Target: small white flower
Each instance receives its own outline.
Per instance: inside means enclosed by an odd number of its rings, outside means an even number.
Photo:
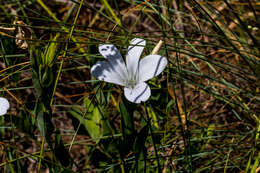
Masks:
[[[95,64],[91,69],[91,74],[96,78],[100,80],[124,86],[124,94],[127,99],[132,102],[137,103],[148,100],[151,94],[149,86],[144,82],[160,74],[165,68],[167,64],[167,60],[165,57],[158,55],[149,55],[143,58],[139,61],[141,55],[146,43],[145,40],[138,38],[134,38],[130,43],[126,57],[126,64],[124,61],[119,51],[114,45],[110,44],[105,44],[99,45],[99,51],[102,56],[108,60],[106,61],[101,61]]]
[[[6,114],[8,109],[9,109],[10,105],[7,99],[6,99],[2,97],[0,97],[0,116]]]

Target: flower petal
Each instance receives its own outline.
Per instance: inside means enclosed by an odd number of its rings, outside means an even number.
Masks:
[[[127,72],[125,63],[120,53],[116,47],[114,45],[110,44],[101,44],[103,45],[99,45],[99,51],[102,56],[108,60],[111,65],[111,67],[113,67],[115,72],[119,73],[122,78],[127,78]]]
[[[165,57],[158,55],[149,55],[141,59],[141,60],[139,64],[139,81],[146,81],[160,74],[165,68],[167,64],[167,59]]]
[[[128,72],[128,76],[129,75],[131,79],[135,79],[134,78],[137,73],[138,66],[140,57],[146,44],[146,41],[142,39],[138,38],[135,38],[131,40],[130,44],[132,44],[128,47],[128,51],[126,57],[126,64]]]
[[[124,94],[126,98],[130,101],[134,103],[140,103],[142,101],[144,102],[148,100],[151,94],[151,92],[150,88],[146,83],[142,82],[138,83],[133,89],[131,88],[129,88],[125,87],[124,90]]]
[[[7,99],[6,99],[2,97],[0,97],[0,115],[2,115],[6,114],[8,109],[9,109],[10,105]]]
[[[97,62],[91,69],[91,74],[96,78],[102,81],[106,81],[107,82],[116,84],[124,86],[124,78],[115,70],[117,67],[118,66],[111,65],[109,61],[108,62],[104,61],[99,61],[101,62]]]

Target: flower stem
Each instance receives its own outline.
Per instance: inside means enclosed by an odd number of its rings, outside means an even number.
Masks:
[[[41,164],[42,157],[43,155],[44,145],[45,141],[45,137],[43,137],[41,147],[39,161],[38,168],[38,172],[40,172]]]
[[[151,119],[148,114],[147,109],[145,109],[145,111],[147,118],[147,122],[151,135],[153,145],[154,149],[157,162],[158,169],[158,173],[162,172],[161,171],[161,169],[159,157],[155,142],[155,138],[154,137],[151,123]]]

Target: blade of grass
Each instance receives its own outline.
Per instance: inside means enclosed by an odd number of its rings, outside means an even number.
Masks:
[[[37,0],[37,1],[43,8],[56,22],[61,23],[61,22],[50,9],[46,6],[42,0]],[[70,37],[71,37],[69,40],[71,39],[74,43],[75,42],[76,45],[82,53],[87,54],[85,50],[83,49],[74,36],[71,35]],[[67,33],[72,34],[71,31],[64,26],[62,25],[60,25],[63,30]],[[73,27],[74,30],[75,25],[75,21],[72,27]],[[81,2],[80,4],[80,8],[82,6]]]
[[[107,0],[102,0],[102,1],[104,5],[108,10],[112,16],[115,20],[117,25],[120,25],[118,26],[122,27],[122,25],[121,21],[114,12],[110,5],[109,4]]]
[[[83,3],[83,0],[81,0],[81,2],[76,15],[71,29],[68,37],[68,41],[65,47],[65,48],[62,58],[59,68],[57,77],[55,83],[54,87],[51,101],[50,105],[54,104],[53,103],[54,94],[55,94],[59,78],[61,74],[62,69],[64,61],[64,59],[66,56],[68,48],[68,44],[71,38],[72,39],[73,39],[72,34],[74,30],[76,22],[79,16],[80,11]],[[40,1],[42,0],[37,0]]]

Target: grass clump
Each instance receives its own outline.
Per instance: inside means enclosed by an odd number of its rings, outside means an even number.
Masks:
[[[0,168],[1,172],[140,172],[259,172],[259,133],[260,129],[259,84],[260,75],[259,36],[259,3],[255,1],[198,1],[194,0],[186,1],[145,1],[129,0],[119,1],[115,0],[89,1],[80,0],[24,1],[17,0],[0,2],[0,77],[1,88],[0,96],[9,99],[10,108],[7,114],[0,117]],[[141,38],[147,40],[142,57],[149,55],[160,40],[164,42],[157,54],[167,57],[168,63],[166,70],[160,75],[148,82],[152,93],[149,100],[140,104],[134,104],[125,99],[122,87],[97,80],[91,76],[90,70],[92,66],[103,59],[98,50],[100,44],[109,43],[115,45],[124,56],[132,38]]]

